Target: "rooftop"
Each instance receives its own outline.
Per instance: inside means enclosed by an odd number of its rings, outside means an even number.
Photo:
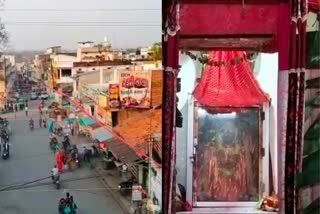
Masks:
[[[101,61],[85,62],[75,62],[73,63],[74,67],[84,67],[101,66],[108,66],[125,65],[132,65],[132,62],[128,60],[114,60],[112,61]]]

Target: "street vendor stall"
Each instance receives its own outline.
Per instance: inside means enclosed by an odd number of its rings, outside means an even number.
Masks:
[[[79,127],[79,134],[87,137],[91,138],[93,129],[94,129],[100,126],[99,125],[95,123],[95,122],[91,117],[87,116],[81,116],[83,117],[79,117],[78,121]]]

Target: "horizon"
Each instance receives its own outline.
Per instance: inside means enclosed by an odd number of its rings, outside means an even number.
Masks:
[[[75,49],[78,41],[102,41],[105,36],[115,48],[126,49],[149,45],[154,41],[161,41],[162,30],[161,27],[161,1],[137,0],[120,0],[116,1],[108,0],[104,1],[96,0],[89,1],[83,0],[71,0],[67,1],[57,0],[53,5],[51,0],[33,0],[27,1],[15,0],[5,1],[0,12],[1,21],[9,34],[9,44],[6,49],[17,51],[44,50],[49,47],[59,44],[66,49]],[[95,7],[99,4],[99,8]]]

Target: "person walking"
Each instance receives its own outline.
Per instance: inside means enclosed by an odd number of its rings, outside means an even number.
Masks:
[[[42,128],[42,119],[40,115],[39,122],[39,127]]]
[[[46,116],[44,116],[43,120],[43,124],[44,128],[47,128],[47,123]]]
[[[70,127],[72,136],[74,136],[74,126],[73,122],[70,122]]]
[[[28,107],[26,105],[25,110],[25,114],[27,118],[28,116]]]

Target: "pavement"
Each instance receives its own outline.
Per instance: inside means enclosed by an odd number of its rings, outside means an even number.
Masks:
[[[107,213],[120,214],[128,213],[118,203],[114,198],[111,189],[102,184],[97,177],[96,172],[88,167],[83,167],[79,169],[61,174],[61,189],[56,191],[50,179],[46,179],[12,190],[4,190],[4,187],[20,184],[22,184],[39,179],[48,177],[54,164],[54,155],[48,145],[48,129],[36,127],[31,133],[28,126],[28,121],[30,117],[38,118],[36,107],[36,101],[29,101],[29,117],[25,116],[24,111],[17,112],[14,117],[14,113],[3,115],[0,117],[7,117],[13,130],[13,133],[10,140],[11,147],[10,151],[11,157],[7,160],[0,159],[0,214],[53,214],[58,213],[57,207],[59,199],[65,196],[66,191],[73,195],[79,208],[77,214],[103,214]]]

